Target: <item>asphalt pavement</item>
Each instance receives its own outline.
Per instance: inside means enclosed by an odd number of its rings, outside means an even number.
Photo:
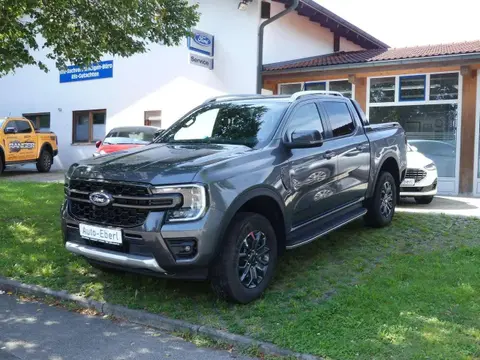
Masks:
[[[87,316],[56,307],[43,304],[38,302],[22,301],[6,294],[0,294],[0,360],[68,360],[123,360],[127,359],[150,360],[166,359],[171,360],[229,360],[233,359],[246,360],[253,359],[225,351],[197,347],[193,344],[168,334],[141,326],[121,321],[113,321],[97,316]]]

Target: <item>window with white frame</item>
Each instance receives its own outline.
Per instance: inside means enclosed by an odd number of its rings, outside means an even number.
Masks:
[[[439,177],[451,178],[456,176],[457,140],[457,123],[459,116],[460,94],[460,76],[458,72],[449,73],[404,75],[374,78],[369,78],[368,95],[368,114],[370,122],[374,124],[394,121],[400,123],[406,132],[409,143],[436,163]]]
[[[353,86],[348,80],[330,80],[326,81],[314,81],[291,83],[287,83],[279,84],[278,89],[278,93],[282,95],[290,95],[296,92],[304,90],[312,90],[333,91],[337,91],[341,93],[346,97],[353,98],[354,91]]]

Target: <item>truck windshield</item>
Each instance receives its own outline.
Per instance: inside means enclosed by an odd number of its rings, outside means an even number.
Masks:
[[[220,103],[212,103],[204,106],[183,118],[174,124],[157,138],[154,142],[163,143],[208,143],[245,145],[251,147],[262,147],[270,140],[288,106],[287,102],[271,100],[245,100]]]

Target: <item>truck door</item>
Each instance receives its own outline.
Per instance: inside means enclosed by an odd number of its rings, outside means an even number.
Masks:
[[[21,137],[21,148],[20,153],[22,156],[24,161],[35,161],[37,156],[36,151],[37,151],[36,146],[37,146],[36,141],[36,135],[30,121],[28,120],[16,120],[17,125],[18,133]]]
[[[282,180],[289,193],[286,202],[292,216],[292,228],[297,227],[319,217],[332,208],[331,197],[336,192],[332,187],[332,180],[336,174],[336,157],[331,155],[332,146],[326,142],[319,147],[288,149],[289,157],[287,166],[282,169]],[[294,131],[307,130],[318,130],[325,139],[325,127],[320,115],[316,102],[314,100],[307,102],[301,102],[293,111],[288,122],[286,135]]]
[[[345,205],[360,201],[365,197],[368,186],[370,167],[370,144],[360,121],[350,107],[349,100],[333,98],[320,102],[323,108],[327,118],[328,126],[331,137],[330,141],[337,157],[338,174],[335,182],[335,186],[338,192],[336,202]]]
[[[3,129],[14,129],[15,133],[5,133],[5,138],[6,142],[5,147],[7,152],[6,157],[7,162],[28,161],[36,160],[36,150],[35,135],[31,126],[28,120],[10,120]]]

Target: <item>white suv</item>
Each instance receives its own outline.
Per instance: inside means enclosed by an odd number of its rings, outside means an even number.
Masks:
[[[437,169],[433,161],[421,153],[412,145],[408,145],[407,158],[407,171],[405,179],[401,184],[400,195],[402,197],[414,197],[415,201],[420,204],[430,204],[437,193],[437,186],[438,178]]]

